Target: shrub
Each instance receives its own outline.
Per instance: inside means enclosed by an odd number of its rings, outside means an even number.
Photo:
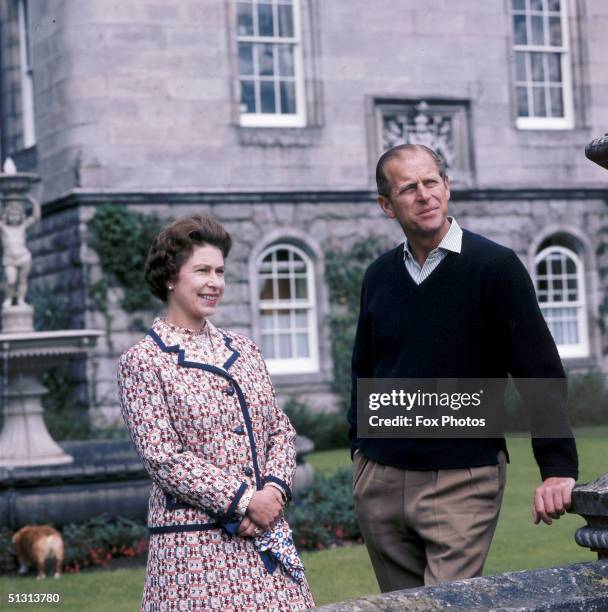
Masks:
[[[363,276],[368,265],[384,251],[390,248],[384,239],[371,235],[356,242],[348,251],[330,251],[326,253],[326,279],[328,284],[331,309],[329,320],[333,366],[333,389],[337,394],[345,410],[349,405],[351,381],[350,366],[359,308],[360,294]]]
[[[336,448],[342,448],[348,446],[348,425],[344,413],[314,413],[305,405],[291,398],[285,405],[285,411],[298,434],[304,435],[312,440],[315,446],[315,450],[324,450]]]
[[[148,545],[148,533],[146,525],[123,517],[112,519],[105,514],[80,524],[69,524],[60,529],[64,540],[64,571],[69,572],[78,572],[83,568],[91,566],[105,566],[112,558],[123,557],[139,557],[147,551]],[[3,526],[0,530],[0,573],[7,573],[13,571],[17,568],[17,562],[14,553],[11,540],[13,532]]]
[[[144,278],[144,265],[147,254],[154,238],[164,223],[155,215],[130,212],[126,207],[107,203],[99,207],[88,226],[91,237],[91,245],[98,253],[102,269],[111,281],[118,283],[124,291],[122,306],[126,312],[133,312],[140,309],[149,310],[156,308],[158,304],[148,291]]]
[[[77,572],[83,567],[90,566],[107,565],[108,561],[115,557],[132,557],[141,555],[147,548],[147,528],[144,524],[122,517],[111,519],[104,514],[81,524],[73,524],[65,525],[62,530],[65,548],[65,556],[64,563],[67,571]]]
[[[327,477],[317,474],[312,488],[295,504],[289,507],[287,511],[287,517],[294,534],[294,542],[298,548],[315,549],[321,549],[347,541],[360,540],[361,536],[359,527],[355,513],[352,495],[352,468],[343,466]]]

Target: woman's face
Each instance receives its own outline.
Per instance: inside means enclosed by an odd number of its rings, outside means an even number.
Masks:
[[[225,286],[224,273],[224,259],[221,251],[217,247],[209,245],[193,246],[192,253],[179,270],[177,278],[167,284],[174,289],[168,291],[168,303],[167,320],[172,324],[191,329],[200,329],[207,317],[213,315],[223,295]]]

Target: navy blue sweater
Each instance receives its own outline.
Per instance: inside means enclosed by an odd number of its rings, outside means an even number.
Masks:
[[[506,449],[504,438],[476,439],[366,439],[356,437],[356,378],[506,378],[510,374],[515,378],[564,378],[565,374],[554,342],[539,308],[534,289],[527,271],[513,251],[464,229],[461,254],[449,253],[427,279],[417,286],[405,268],[402,245],[380,256],[367,270],[363,282],[360,312],[352,360],[353,391],[349,415],[351,448],[378,462],[402,468],[419,470],[461,468],[497,464],[497,450]],[[535,457],[543,479],[552,476],[578,477],[578,461],[574,439],[535,438],[532,442]]]

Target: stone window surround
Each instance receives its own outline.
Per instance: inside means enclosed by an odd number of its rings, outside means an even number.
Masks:
[[[531,240],[527,255],[527,267],[536,290],[536,267],[535,260],[544,242],[548,239],[554,237],[562,237],[573,244],[576,248],[576,254],[581,263],[583,269],[584,289],[584,312],[587,322],[596,321],[599,310],[600,283],[595,251],[587,235],[576,227],[557,224],[552,224],[547,226]],[[588,348],[586,356],[569,356],[560,354],[567,368],[579,368],[587,369],[601,362],[602,358],[602,342],[601,335],[596,325],[587,325],[587,344]]]
[[[292,0],[291,7],[292,11],[293,37],[266,36],[256,35],[241,36],[235,31],[236,37],[237,51],[239,43],[246,41],[255,47],[262,43],[276,45],[289,45],[293,52],[292,58],[295,81],[295,95],[296,113],[290,114],[257,112],[253,113],[242,113],[239,109],[239,121],[241,126],[246,127],[304,127],[306,123],[306,110],[304,89],[301,20],[300,0]],[[252,4],[254,11],[257,7],[256,0],[235,0],[235,5],[241,1]],[[254,69],[252,76],[253,80],[259,80],[260,74]],[[237,92],[240,88],[238,82],[241,78],[237,67]],[[272,4],[273,8],[277,6],[276,0]],[[254,57],[254,67],[256,62]]]
[[[234,127],[239,144],[246,146],[272,147],[276,146],[297,147],[309,147],[317,145],[320,140],[323,126],[323,94],[317,67],[319,61],[320,37],[319,28],[315,28],[314,24],[319,22],[319,0],[298,0],[300,8],[300,16],[303,86],[306,123],[300,127],[270,126],[241,126],[238,79],[238,63],[235,0],[224,0],[228,35],[231,97],[231,125]]]
[[[536,47],[532,45],[519,45],[515,43],[515,34],[513,24],[513,0],[508,0],[510,48],[514,59],[516,51],[544,50],[548,52],[561,52],[561,68],[563,88],[563,99],[564,117],[528,117],[518,116],[517,107],[515,61],[511,62],[510,76],[512,81],[513,111],[516,128],[522,130],[558,130],[573,129],[575,125],[575,109],[572,65],[574,59],[572,51],[574,46],[571,37],[569,23],[571,18],[571,14],[568,9],[568,0],[561,0],[560,6],[561,14],[561,25],[562,47]]]
[[[555,337],[558,350],[561,356],[565,358],[580,357],[587,357],[589,352],[588,329],[586,310],[586,301],[584,277],[584,268],[581,260],[575,252],[569,248],[562,246],[549,246],[538,253],[535,259],[535,271],[538,282],[539,266],[543,261],[548,267],[548,258],[558,256],[563,260],[569,261],[574,264],[576,279],[577,300],[571,301],[566,299],[560,302],[549,300],[545,302],[538,301],[542,310],[573,310],[576,316],[575,320],[577,343],[560,341],[559,337]],[[555,291],[560,297],[567,297],[569,287],[562,287],[561,291]],[[564,315],[562,314],[553,317],[558,324],[565,322]],[[561,281],[566,280],[563,272],[557,277]],[[548,280],[552,277],[550,270],[546,279]],[[543,311],[546,318],[551,315]],[[537,286],[537,291],[541,290]]]
[[[262,309],[280,310],[279,312],[290,313],[295,310],[305,313],[307,326],[306,334],[308,349],[308,357],[297,357],[293,355],[286,357],[272,357],[272,353],[264,348],[263,334],[260,328],[260,336],[262,340],[262,348],[265,355],[268,368],[271,374],[306,372],[318,372],[318,343],[314,267],[311,258],[298,246],[292,243],[281,241],[276,241],[267,246],[257,258],[256,265],[257,274],[255,279],[258,287],[258,317],[260,317]],[[281,250],[287,250],[294,254],[299,261],[304,263],[305,268],[306,292],[307,297],[305,302],[294,301],[294,296],[289,300],[262,300],[259,294],[260,284],[260,267],[264,259],[273,253]],[[290,324],[292,341],[296,341]],[[297,350],[295,345],[290,348],[292,353]],[[293,281],[291,272],[288,277]]]
[[[251,306],[252,336],[257,343],[261,343],[259,308],[259,288],[257,280],[257,264],[262,253],[271,245],[282,243],[293,245],[305,252],[311,260],[312,266],[316,300],[316,330],[318,350],[318,367],[316,372],[307,372],[297,371],[272,374],[273,381],[280,385],[302,383],[307,382],[317,384],[321,382],[330,383],[332,367],[331,360],[331,348],[325,322],[329,313],[329,304],[326,286],[324,280],[324,254],[320,245],[304,232],[297,229],[284,227],[272,230],[263,236],[252,250],[249,257],[250,301]]]

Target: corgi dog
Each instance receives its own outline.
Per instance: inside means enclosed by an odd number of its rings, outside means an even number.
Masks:
[[[52,556],[55,560],[55,570],[54,577],[58,579],[61,575],[61,568],[64,557],[64,544],[61,534],[55,529],[48,525],[41,526],[26,526],[22,528],[13,535],[12,540],[20,565],[19,574],[27,574],[29,565],[35,564],[38,570],[37,579],[45,579],[45,561]]]

